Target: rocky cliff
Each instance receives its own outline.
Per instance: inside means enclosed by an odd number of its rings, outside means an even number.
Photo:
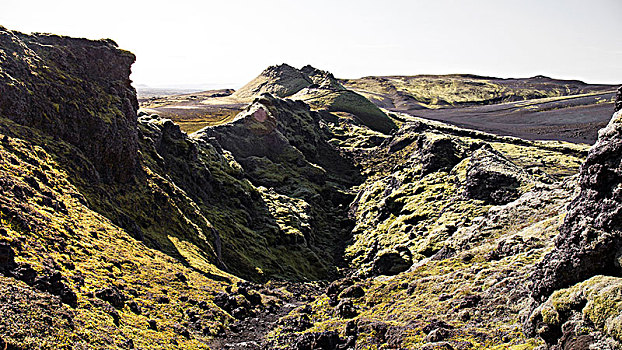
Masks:
[[[613,277],[622,275],[620,264],[620,251],[622,244],[622,222],[619,217],[622,206],[621,186],[622,174],[622,112],[616,111],[607,127],[599,131],[598,141],[593,145],[579,173],[580,192],[569,205],[568,213],[555,240],[555,247],[539,264],[533,276],[533,297],[542,303],[531,315],[526,329],[538,333],[548,342],[557,346],[566,346],[572,339],[581,338],[585,344],[597,344],[608,335],[620,340],[620,322],[611,315],[620,311],[613,303],[620,299],[612,294],[620,287],[621,279]]]
[[[27,35],[0,28],[0,66],[0,114],[22,125],[34,127],[52,136],[57,137],[78,147],[95,165],[102,179],[108,181],[127,181],[137,169],[137,152],[136,111],[138,107],[134,89],[129,78],[131,64],[135,61],[134,54],[119,49],[112,40],[91,41],[45,34]]]

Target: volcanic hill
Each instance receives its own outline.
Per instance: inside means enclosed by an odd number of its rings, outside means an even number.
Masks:
[[[622,92],[614,103],[611,87],[538,78],[510,81],[468,76],[412,78],[398,88],[399,77],[341,80],[314,68],[270,67],[242,89],[141,100],[142,111],[129,77],[134,55],[118,48],[112,40],[93,41],[46,34],[24,34],[0,28],[0,348],[19,349],[619,349],[622,344],[620,246],[622,112],[615,113],[594,144],[531,140],[464,128],[420,117],[419,111],[454,111],[524,103],[553,103],[590,97],[585,112],[620,109]],[[179,116],[175,110],[197,110],[191,122]],[[589,140],[593,130],[582,125],[579,134]],[[413,109],[399,105],[397,96],[413,102]],[[555,125],[576,125],[573,115]],[[434,87],[413,87],[430,78]],[[376,90],[391,85],[387,93]]]

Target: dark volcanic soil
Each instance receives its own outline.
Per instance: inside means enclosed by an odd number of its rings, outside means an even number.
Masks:
[[[462,127],[480,130],[506,136],[513,136],[533,140],[555,140],[593,144],[597,137],[598,130],[606,125],[611,117],[613,109],[612,98],[616,95],[612,92],[587,95],[582,95],[540,99],[491,105],[466,107],[434,109],[411,111],[412,114],[426,118],[450,123]]]

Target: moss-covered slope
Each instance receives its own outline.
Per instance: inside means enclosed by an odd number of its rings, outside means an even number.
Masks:
[[[343,87],[331,73],[308,66],[298,70],[286,64],[269,67],[256,78],[234,93],[231,97],[247,101],[264,93],[270,93],[276,96],[289,98],[304,101],[317,110],[327,110],[333,112],[343,112],[350,113],[362,123],[373,130],[379,131],[388,134],[396,128],[395,123],[382,111],[374,104],[361,95]]]

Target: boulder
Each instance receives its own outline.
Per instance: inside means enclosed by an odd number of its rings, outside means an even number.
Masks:
[[[293,348],[299,350],[332,350],[337,349],[339,345],[342,341],[339,336],[338,332],[334,331],[326,331],[322,332],[305,333],[299,336],[296,340],[294,344]]]
[[[386,250],[378,253],[372,264],[372,272],[377,275],[395,275],[400,273],[409,269],[413,262],[412,259],[412,255],[406,247],[398,250]]]
[[[491,147],[490,145],[486,144],[476,151],[472,155],[467,169],[464,194],[468,198],[482,200],[488,203],[497,205],[501,204],[505,204],[518,198],[520,194],[519,188],[522,184],[532,181],[531,177],[524,171]]]
[[[119,291],[117,287],[112,286],[105,288],[101,289],[95,293],[96,297],[103,300],[108,302],[114,307],[118,309],[122,309],[125,304],[126,297]]]
[[[422,174],[427,174],[441,170],[448,171],[461,161],[462,153],[459,147],[452,138],[435,138],[431,139],[423,137],[418,139],[419,147],[418,155],[422,166]]]

